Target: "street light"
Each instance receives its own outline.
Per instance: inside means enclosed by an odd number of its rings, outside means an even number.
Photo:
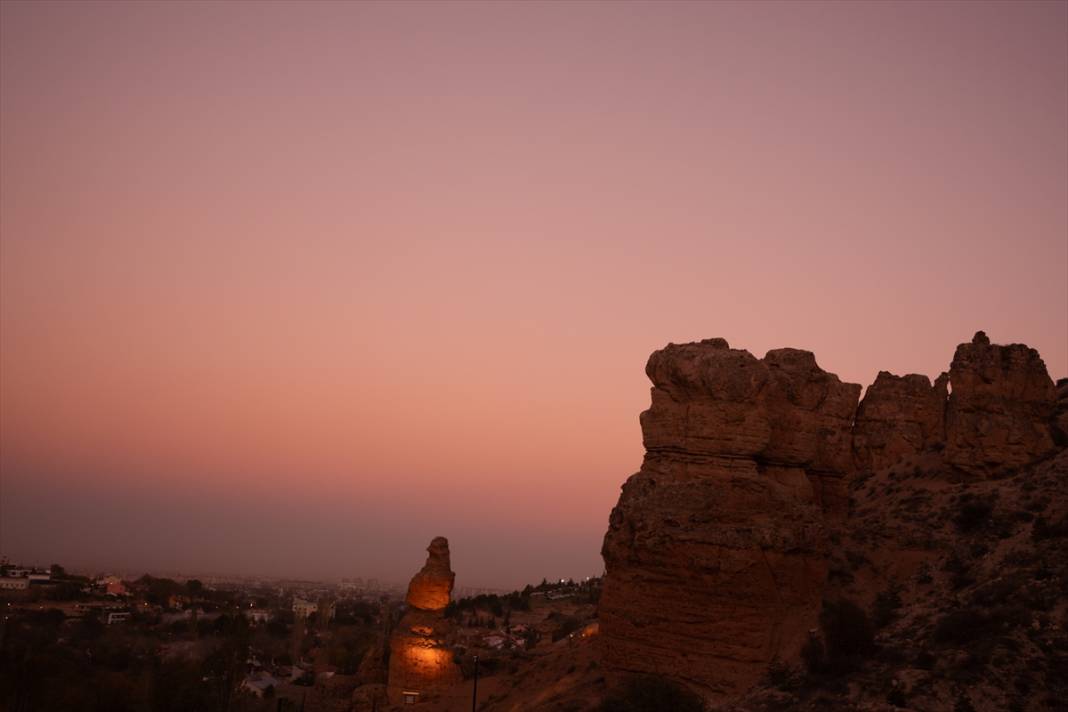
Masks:
[[[474,663],[474,677],[472,699],[472,712],[476,712],[477,708],[477,691],[479,668],[479,659],[478,655],[473,655]]]

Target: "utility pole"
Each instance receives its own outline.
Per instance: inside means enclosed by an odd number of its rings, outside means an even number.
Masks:
[[[474,675],[473,682],[472,705],[472,712],[477,712],[477,690],[479,670],[479,658],[476,654],[474,657]]]

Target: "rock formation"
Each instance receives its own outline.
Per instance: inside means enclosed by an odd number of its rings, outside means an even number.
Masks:
[[[462,677],[459,667],[453,662],[453,655],[448,643],[451,625],[444,617],[444,610],[450,601],[455,575],[451,569],[448,542],[444,537],[435,537],[427,550],[429,554],[425,566],[411,579],[406,598],[408,609],[391,636],[388,681],[388,698],[391,703],[401,703],[405,692],[417,692],[421,699],[433,698],[444,689],[461,681]]]
[[[993,346],[981,331],[971,343],[959,345],[948,373],[931,383],[926,376],[880,373],[858,407],[860,388],[820,369],[811,353],[792,349],[772,350],[761,360],[718,339],[666,347],[651,356],[645,370],[652,382],[651,407],[640,418],[646,454],[640,471],[627,480],[611,516],[602,551],[607,571],[599,610],[602,652],[610,681],[631,673],[653,673],[682,682],[712,701],[738,696],[765,676],[773,660],[794,664],[810,630],[817,628],[830,560],[843,557],[829,542],[828,531],[842,532],[849,514],[848,482],[858,472],[888,471],[905,460],[978,482],[1047,457],[1068,434],[1068,387],[1060,398],[1038,354],[1024,345]],[[922,537],[906,546],[923,547]]]
[[[857,468],[861,470],[878,470],[918,453],[945,440],[945,413],[948,394],[948,374],[942,373],[933,386],[927,376],[912,374],[900,377],[882,370],[868,389],[858,408],[853,431],[853,445]]]
[[[1054,446],[1050,425],[1056,401],[1056,390],[1037,351],[1021,344],[992,345],[984,332],[977,332],[971,343],[958,345],[950,370],[952,392],[948,401],[946,462],[975,475],[991,474],[1030,463],[1051,452]]]
[[[640,417],[647,455],[640,471],[626,482],[602,548],[607,572],[599,610],[604,661],[613,672],[652,672],[682,680],[711,697],[739,693],[760,678],[774,658],[795,656],[816,622],[826,573],[827,542],[821,506],[832,516],[843,514],[843,478],[852,467],[850,427],[861,389],[821,370],[810,352],[786,349],[769,352],[762,361],[716,338],[696,344],[672,345],[652,355],[645,370],[653,383],[652,406]]]
[[[1056,445],[1063,447],[1068,446],[1068,378],[1058,380],[1057,387],[1057,404],[1055,408],[1053,421],[1052,434]]]
[[[406,602],[409,607],[426,611],[443,611],[450,601],[455,578],[451,568],[448,540],[443,537],[435,537],[427,549],[429,555],[423,568],[414,576],[409,585],[406,598]]]
[[[774,480],[797,489],[803,497],[815,497],[825,509],[838,514],[844,499],[840,479],[852,469],[850,429],[861,386],[842,383],[838,378],[819,369],[811,352],[777,348],[760,361],[746,351],[731,349],[724,339],[710,339],[696,344],[672,345],[651,355],[645,371],[653,383],[651,407],[640,416],[648,465],[666,465],[670,472],[684,475],[690,468],[696,474],[700,469],[672,465],[710,466],[717,470],[758,467]]]

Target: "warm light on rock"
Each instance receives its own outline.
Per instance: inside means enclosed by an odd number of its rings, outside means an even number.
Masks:
[[[399,703],[404,701],[406,694],[418,693],[418,700],[430,699],[443,689],[461,681],[462,676],[447,642],[452,624],[444,618],[444,610],[450,600],[455,574],[451,571],[448,541],[443,537],[437,537],[429,544],[426,564],[413,578],[409,586],[406,601],[409,607],[390,640],[391,654],[389,667],[388,694],[391,702]]]
[[[409,606],[429,611],[443,610],[449,604],[455,576],[451,569],[448,541],[445,537],[436,537],[428,547],[428,558],[423,568],[414,576],[409,585],[406,601]]]
[[[439,677],[447,666],[453,665],[451,652],[446,649],[434,647],[426,647],[418,645],[411,645],[404,652],[410,664],[418,668],[421,673],[430,677]]]

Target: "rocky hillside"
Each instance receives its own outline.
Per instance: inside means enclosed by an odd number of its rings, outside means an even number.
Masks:
[[[881,374],[858,404],[861,389],[819,369],[811,353],[782,348],[759,359],[718,339],[666,348],[653,354],[647,367],[653,403],[640,419],[647,453],[641,470],[626,482],[602,548],[607,572],[600,610],[602,655],[610,683],[635,674],[651,674],[680,682],[711,702],[736,709],[1062,709],[1066,692],[1068,641],[1064,627],[1068,573],[1068,453],[1068,387],[1055,388],[1038,353],[1024,345],[993,346],[982,332],[956,350],[948,373],[931,382],[926,376]]]

